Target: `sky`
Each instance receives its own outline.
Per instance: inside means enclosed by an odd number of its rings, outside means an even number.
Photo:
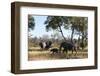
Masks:
[[[48,35],[50,37],[52,36],[50,35],[56,33],[52,30],[51,30],[47,32],[45,26],[47,26],[43,23],[46,21],[47,16],[34,16],[33,14],[33,16],[35,20],[35,27],[33,31],[32,29],[29,33],[30,36],[31,34],[31,37],[43,37],[43,35]],[[65,30],[62,26],[62,30],[63,32],[65,37],[69,37],[71,34],[71,30]],[[60,35],[62,34],[60,33],[59,33]],[[76,35],[76,37],[77,37],[77,36]]]

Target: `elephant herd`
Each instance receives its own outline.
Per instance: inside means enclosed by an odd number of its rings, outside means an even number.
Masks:
[[[63,52],[68,53],[68,51],[72,51],[72,54],[75,50],[76,54],[78,49],[79,51],[79,46],[77,44],[69,42],[61,42],[58,50],[58,48],[52,48],[51,47],[52,47],[52,42],[50,41],[46,41],[48,42],[40,42],[39,45],[41,48],[42,49],[44,49],[49,50],[47,49],[51,48],[50,50],[50,53],[51,51],[54,55],[54,53],[58,53],[62,52],[65,53]]]

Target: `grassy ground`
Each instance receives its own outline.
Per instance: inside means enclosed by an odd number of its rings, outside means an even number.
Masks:
[[[75,51],[72,55],[72,52],[70,51],[69,50],[68,54],[64,53],[57,53],[53,54],[53,53],[49,51],[51,50],[42,50],[38,47],[31,47],[28,52],[28,59],[29,61],[34,60],[45,60],[58,59],[80,59],[87,58],[88,57],[88,53],[87,50],[83,50],[85,51],[81,50],[77,51],[77,55]]]

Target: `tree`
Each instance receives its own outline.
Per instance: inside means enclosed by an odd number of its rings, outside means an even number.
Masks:
[[[81,18],[80,21],[79,32],[81,32],[82,36],[83,39],[87,38],[88,33],[87,35],[87,33],[88,29],[87,31],[88,25],[88,18]]]
[[[68,22],[66,23],[69,24],[71,28],[72,31],[71,36],[71,42],[73,42],[73,37],[74,33],[78,32],[76,33],[79,34],[79,37],[82,36],[82,38],[87,36],[87,21],[88,21],[86,17],[67,17],[68,21],[67,19]]]
[[[88,31],[87,33],[88,29],[87,31],[88,25],[88,18],[86,16],[85,18],[81,18],[80,21],[80,25],[78,30],[80,33],[82,40],[81,38],[82,41],[81,42],[83,46],[82,48],[83,50],[86,45],[87,45],[87,41]]]
[[[66,39],[63,33],[61,26],[64,26],[66,22],[67,19],[63,16],[48,16],[47,19],[44,24],[46,24],[46,30],[49,31],[52,29],[55,30],[59,31],[64,39],[65,41]]]
[[[73,42],[72,39],[73,41],[73,37],[75,30],[76,27],[77,29],[76,18],[74,17],[68,17],[67,16],[68,20],[67,24],[69,24],[71,28],[72,31],[71,36],[71,42]]]
[[[80,40],[81,40],[81,44],[82,44],[82,46],[84,46],[84,47],[82,47],[82,50],[85,47],[86,41],[85,40],[87,40],[87,35],[89,35],[87,34],[87,27],[88,27],[88,18],[87,17],[69,17],[68,19],[69,19],[69,23],[71,23],[72,26],[71,27],[72,28],[71,41],[73,40],[73,35],[75,33],[79,35],[78,41],[79,41],[80,44]],[[80,39],[81,38],[81,39]]]
[[[28,31],[33,30],[35,26],[35,21],[33,16],[32,15],[28,15]]]
[[[84,41],[84,39],[87,35],[87,21],[88,21],[86,17],[80,17],[66,16],[48,16],[46,21],[45,22],[46,26],[46,30],[48,31],[52,29],[55,30],[59,31],[64,39],[65,41],[66,39],[64,35],[61,27],[63,26],[65,29],[71,29],[72,30],[71,37],[71,42],[73,42],[73,37],[76,32],[80,35],[81,35],[81,36],[83,39]]]

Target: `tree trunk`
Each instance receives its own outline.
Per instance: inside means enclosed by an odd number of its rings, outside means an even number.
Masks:
[[[79,46],[80,44],[80,43],[81,37],[80,39],[81,36],[79,32],[78,43]]]
[[[65,41],[67,41],[65,37],[61,28],[61,26],[59,26],[59,31],[60,29],[61,34]]]
[[[82,33],[82,46],[83,44],[82,51],[84,48],[84,33]]]
[[[71,42],[73,42],[73,40],[74,28],[72,28],[71,38]]]

